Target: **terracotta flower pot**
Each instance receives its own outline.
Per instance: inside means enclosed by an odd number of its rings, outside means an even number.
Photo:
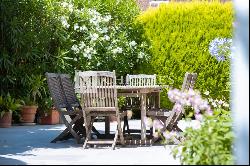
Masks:
[[[39,107],[35,106],[23,106],[21,112],[21,122],[24,123],[33,123],[35,119],[35,115],[37,111],[37,108]]]
[[[2,118],[0,118],[0,127],[2,128],[6,128],[11,127],[12,117],[12,112],[6,112],[4,113]]]
[[[40,124],[45,125],[51,125],[58,124],[59,122],[59,114],[57,110],[55,109],[51,109],[51,113],[50,111],[49,115],[45,116],[40,118]]]

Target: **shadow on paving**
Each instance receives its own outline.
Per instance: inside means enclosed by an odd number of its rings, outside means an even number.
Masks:
[[[4,164],[5,165],[26,165],[28,164],[24,162],[19,160],[10,158],[0,157],[0,165]]]
[[[53,139],[59,135],[64,129],[64,125],[59,124],[61,125],[46,125],[24,126],[13,126],[9,128],[0,128],[0,155],[16,155],[14,154],[22,155],[22,153],[31,150],[35,148],[49,148],[56,149],[74,147],[81,147],[82,145],[76,143],[75,139],[71,139],[63,141],[59,141],[56,143],[50,143]]]
[[[29,155],[29,151],[38,148],[64,149],[73,147],[75,148],[82,147],[83,144],[77,144],[75,139],[74,138],[62,141],[58,141],[57,143],[50,143],[53,139],[57,137],[65,128],[65,124],[61,124],[57,125],[45,125],[23,126],[13,126],[9,128],[0,128],[0,155],[19,155],[24,156]],[[148,145],[128,145],[127,148],[144,147],[148,147]],[[138,135],[134,134],[133,137],[134,139],[138,139],[140,138],[140,134]],[[99,130],[98,130],[102,135],[105,131]],[[156,143],[152,146],[156,146],[158,145],[163,146],[158,143]],[[115,138],[113,134],[109,135],[113,138]],[[117,143],[118,147],[121,144]]]

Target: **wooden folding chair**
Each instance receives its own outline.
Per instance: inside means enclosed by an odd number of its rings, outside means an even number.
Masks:
[[[173,131],[181,131],[181,130],[177,125],[179,120],[181,120],[183,113],[182,111],[178,112],[176,112],[173,110],[164,109],[158,108],[152,108],[154,109],[149,109],[146,114],[154,120],[154,119],[158,119],[159,120],[163,123],[163,127],[161,131],[166,131],[164,130]],[[185,75],[182,86],[182,91],[184,91],[193,88],[195,84],[195,82],[197,78],[197,74],[195,73],[190,73],[186,72]],[[154,129],[152,126],[151,131],[151,136],[153,135]]]
[[[84,120],[82,116],[82,112],[83,112],[80,104],[74,92],[73,84],[72,83],[69,75],[65,74],[50,73],[46,73],[46,76],[49,89],[53,102],[56,108],[59,112],[61,118],[66,127],[66,129],[59,135],[53,140],[50,142],[55,143],[57,143],[56,142],[74,137],[76,139],[77,143],[81,143],[81,138],[86,136],[86,132],[84,126],[83,127],[84,121]],[[67,120],[66,116],[67,116],[71,117]]]
[[[80,89],[83,108],[84,109],[83,114],[85,121],[86,134],[86,138],[83,147],[86,149],[87,145],[104,144],[112,144],[112,148],[115,149],[115,146],[118,140],[118,135],[120,141],[122,145],[124,145],[124,141],[121,124],[121,120],[126,114],[119,112],[117,96],[116,82],[116,78],[115,71],[111,72],[107,71],[88,71],[79,73],[80,85]],[[117,120],[117,127],[114,138],[112,140],[108,139],[91,139],[90,135],[92,127],[94,122],[94,118],[98,116],[110,116],[112,115],[116,116]]]

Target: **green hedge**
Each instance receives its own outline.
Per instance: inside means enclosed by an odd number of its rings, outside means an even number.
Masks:
[[[233,26],[232,28],[233,18],[233,9],[232,2],[221,3],[217,2],[189,2],[183,3],[169,2],[171,3],[159,5],[159,8],[152,8],[147,10],[138,17],[138,21],[143,24],[145,32],[145,36],[149,38],[152,44],[151,53],[154,54],[150,63],[140,67],[139,72],[150,73],[155,73],[159,76],[163,77],[162,83],[169,85],[176,88],[181,88],[185,72],[198,72],[198,78],[195,87],[203,92],[208,90],[213,98],[224,98],[228,101],[229,100],[230,78],[230,61],[219,62],[213,57],[210,54],[208,50],[209,43],[215,38],[219,37],[228,38],[232,38]],[[169,106],[170,102],[162,102],[162,106]],[[166,101],[166,93],[162,96],[162,100]]]

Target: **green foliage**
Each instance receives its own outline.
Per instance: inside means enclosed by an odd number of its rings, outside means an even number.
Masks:
[[[61,48],[64,56],[64,62],[66,62],[67,66],[63,65],[68,72],[73,69],[78,70],[116,70],[117,75],[125,75],[142,62],[148,58],[146,51],[148,46],[141,38],[139,31],[134,32],[135,25],[131,22],[123,21],[119,20],[117,16],[111,14],[117,14],[112,11],[102,11],[102,13],[95,8],[89,8],[83,7],[79,4],[68,2],[58,3],[60,11],[60,19],[62,24],[61,29],[61,34],[64,34],[64,40]],[[117,10],[115,7],[113,10]]]
[[[9,94],[6,95],[8,96],[0,96],[0,118],[2,118],[5,112],[11,112],[19,110],[19,109],[21,106],[21,101],[20,99],[16,99],[12,98],[13,97]]]
[[[119,109],[123,109],[121,108],[124,107],[126,103],[126,97],[122,96],[118,98],[118,105]]]
[[[1,21],[3,19],[1,31],[1,40],[0,51],[0,82],[1,86],[0,90],[1,94],[5,94],[10,93],[15,96],[20,96],[33,95],[35,94],[28,94],[30,90],[30,81],[35,77],[40,75],[44,76],[45,71],[51,71],[56,70],[56,57],[58,53],[58,39],[56,31],[56,20],[52,11],[51,10],[52,6],[49,1],[25,0],[20,0],[16,1],[1,1]]]
[[[44,80],[45,76],[45,72],[69,73],[73,77],[75,69],[82,70],[120,70],[116,72],[121,75],[130,72],[140,64],[136,59],[138,51],[136,52],[122,55],[114,61],[109,59],[107,53],[101,49],[106,49],[106,44],[99,50],[98,55],[101,58],[103,66],[97,66],[97,61],[89,68],[86,67],[88,64],[87,60],[83,61],[73,61],[76,55],[71,51],[72,44],[81,42],[83,36],[78,37],[79,33],[74,32],[73,26],[69,31],[62,27],[61,16],[65,16],[72,25],[78,21],[82,24],[87,23],[87,17],[74,13],[79,9],[86,8],[90,8],[94,9],[104,16],[110,14],[112,17],[112,25],[119,25],[120,29],[116,34],[117,38],[122,39],[119,44],[123,44],[123,41],[134,41],[140,44],[145,40],[141,37],[142,32],[139,24],[133,24],[135,17],[140,11],[134,0],[125,0],[121,1],[111,0],[96,0],[92,1],[86,0],[74,0],[70,1],[66,0],[63,2],[70,2],[76,7],[72,13],[63,8],[61,0],[25,0],[7,1],[1,1],[0,9],[1,27],[0,31],[1,35],[0,54],[0,95],[7,95],[8,92],[15,97],[22,97],[26,103],[38,103],[39,107],[43,107],[42,98],[47,98],[49,95],[47,86]],[[123,61],[122,66],[118,61]],[[87,44],[90,39],[86,39]],[[99,47],[103,43],[98,43]],[[67,10],[71,10],[69,7]]]
[[[145,30],[145,36],[149,38],[152,46],[151,51],[153,56],[151,62],[141,67],[139,71],[143,71],[145,73],[154,73],[165,78],[161,82],[176,88],[181,88],[185,72],[196,72],[198,75],[198,79],[194,87],[202,92],[208,90],[213,98],[221,98],[223,95],[229,102],[230,63],[229,61],[219,62],[209,53],[209,43],[214,39],[218,37],[227,38],[232,38],[233,26],[232,28],[233,18],[233,9],[232,2],[218,3],[220,2],[187,2],[179,3],[171,2],[167,4],[163,4],[158,8],[147,10],[138,17],[138,21],[142,23]],[[162,101],[162,106],[166,107],[170,107],[171,103]]]
[[[185,140],[172,150],[175,158],[179,158],[182,164],[193,165],[224,165],[233,164],[233,156],[232,151],[233,147],[233,137],[234,139],[232,128],[232,119],[229,112],[222,109],[218,109],[214,111],[214,116],[208,116],[205,120],[201,125],[201,128],[197,129],[187,128],[183,133]]]

